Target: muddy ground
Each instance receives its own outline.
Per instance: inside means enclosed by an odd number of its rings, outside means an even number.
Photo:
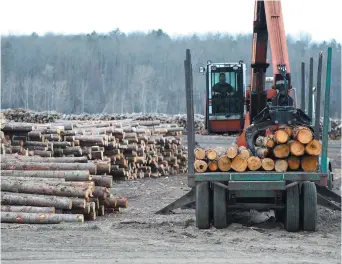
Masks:
[[[319,220],[317,232],[307,232],[289,233],[284,230],[282,224],[275,222],[272,212],[266,213],[258,213],[254,212],[241,214],[237,216],[234,223],[224,230],[217,230],[213,227],[208,230],[198,230],[195,226],[195,217],[193,209],[182,210],[178,208],[173,215],[156,215],[155,212],[181,196],[188,191],[186,176],[172,176],[156,179],[144,179],[137,181],[123,182],[116,185],[114,191],[118,194],[129,198],[129,208],[119,213],[100,217],[95,221],[82,224],[38,225],[15,225],[1,224],[1,263],[264,263],[341,263],[341,217],[339,212],[319,207]],[[332,160],[336,179],[336,192],[340,191],[341,177],[341,147],[339,142],[330,142],[329,147],[329,156]],[[200,137],[198,142],[202,145],[225,144],[227,137]]]

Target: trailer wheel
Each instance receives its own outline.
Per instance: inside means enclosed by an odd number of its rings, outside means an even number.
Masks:
[[[315,184],[312,182],[307,181],[302,184],[301,195],[301,213],[302,227],[303,231],[314,231],[316,230],[317,222],[317,192]]]
[[[300,222],[300,214],[299,193],[299,189],[298,185],[294,185],[296,186],[291,187],[286,190],[286,203],[285,208],[284,225],[286,230],[290,232],[294,232],[299,230]]]
[[[227,216],[226,195],[226,189],[223,188],[214,184],[213,187],[213,219],[214,227],[218,229],[226,228],[227,226]]]
[[[200,229],[208,229],[210,226],[210,197],[209,182],[203,182],[199,184],[198,184],[196,188],[196,226]]]

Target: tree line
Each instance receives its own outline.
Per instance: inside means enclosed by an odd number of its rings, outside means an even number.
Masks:
[[[1,100],[2,108],[24,108],[39,111],[47,110],[65,113],[123,113],[132,112],[177,114],[186,112],[184,81],[184,67],[185,51],[188,47],[192,53],[195,112],[204,114],[205,77],[198,72],[198,68],[205,65],[207,60],[222,62],[235,62],[241,60],[247,63],[247,83],[249,83],[252,38],[251,34],[232,35],[226,34],[208,34],[201,36],[196,35],[172,38],[160,29],[145,33],[134,33],[126,34],[117,29],[106,34],[93,33],[80,35],[63,35],[47,34],[41,37],[34,33],[28,36],[3,36],[1,43]],[[314,58],[314,86],[316,86],[317,64],[320,51],[326,52],[329,46],[333,51],[331,89],[331,116],[338,119],[341,114],[341,44],[334,41],[317,43],[312,42],[308,34],[304,34],[298,41],[289,35],[287,39],[293,86],[297,88],[297,98],[300,98],[301,76],[301,63],[306,62],[306,84],[308,88],[310,56]],[[324,98],[326,63],[326,55],[323,60],[322,93]],[[266,76],[272,76],[272,65],[270,65]]]

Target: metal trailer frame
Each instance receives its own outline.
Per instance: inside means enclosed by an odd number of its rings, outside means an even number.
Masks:
[[[319,167],[317,172],[287,172],[283,173],[275,172],[217,172],[195,173],[193,165],[194,159],[195,140],[194,119],[192,69],[190,49],[186,49],[186,58],[184,62],[187,111],[188,166],[188,186],[192,188],[187,194],[155,213],[166,214],[177,208],[196,205],[196,225],[200,228],[209,228],[211,221],[217,229],[227,227],[227,214],[232,210],[246,210],[255,209],[260,211],[273,209],[276,213],[276,217],[285,222],[285,228],[289,231],[295,231],[304,226],[304,230],[313,231],[316,226],[316,211],[317,203],[333,209],[341,210],[341,206],[335,203],[341,204],[341,197],[330,190],[332,186],[333,176],[330,162],[327,156],[330,88],[331,62],[331,48],[328,48],[328,56],[325,97],[326,99],[323,125],[322,154],[319,160]],[[302,196],[308,193],[314,204],[306,205],[308,200]],[[295,217],[298,223],[292,222]],[[312,199],[314,194],[317,199]],[[312,185],[317,187],[312,189]],[[308,209],[311,205],[312,209]]]

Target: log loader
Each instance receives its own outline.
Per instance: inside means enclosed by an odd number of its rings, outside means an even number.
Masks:
[[[341,196],[331,191],[333,184],[332,166],[327,156],[329,113],[331,62],[331,48],[328,48],[327,72],[322,140],[322,153],[319,159],[319,165],[317,170],[313,172],[292,171],[278,172],[271,171],[265,172],[252,171],[242,172],[216,172],[194,173],[194,150],[195,144],[192,75],[191,55],[190,50],[186,50],[185,71],[185,81],[187,105],[188,139],[188,184],[192,189],[182,197],[156,213],[168,213],[172,210],[195,202],[196,214],[196,226],[201,229],[209,228],[211,223],[217,228],[225,228],[229,222],[232,211],[240,210],[253,210],[263,211],[274,210],[276,219],[282,222],[286,230],[292,232],[302,230],[315,232],[317,224],[317,204],[341,211]],[[236,141],[239,146],[247,146],[255,155],[254,142],[257,136],[266,134],[280,126],[305,126],[314,131],[311,119],[300,109],[296,107],[296,92],[292,85],[286,38],[280,1],[255,0],[250,90],[247,90],[240,103],[246,106],[243,129]],[[266,79],[265,74],[269,64],[266,58],[268,41],[271,49],[273,73],[273,82],[272,89],[266,90],[265,85]]]

